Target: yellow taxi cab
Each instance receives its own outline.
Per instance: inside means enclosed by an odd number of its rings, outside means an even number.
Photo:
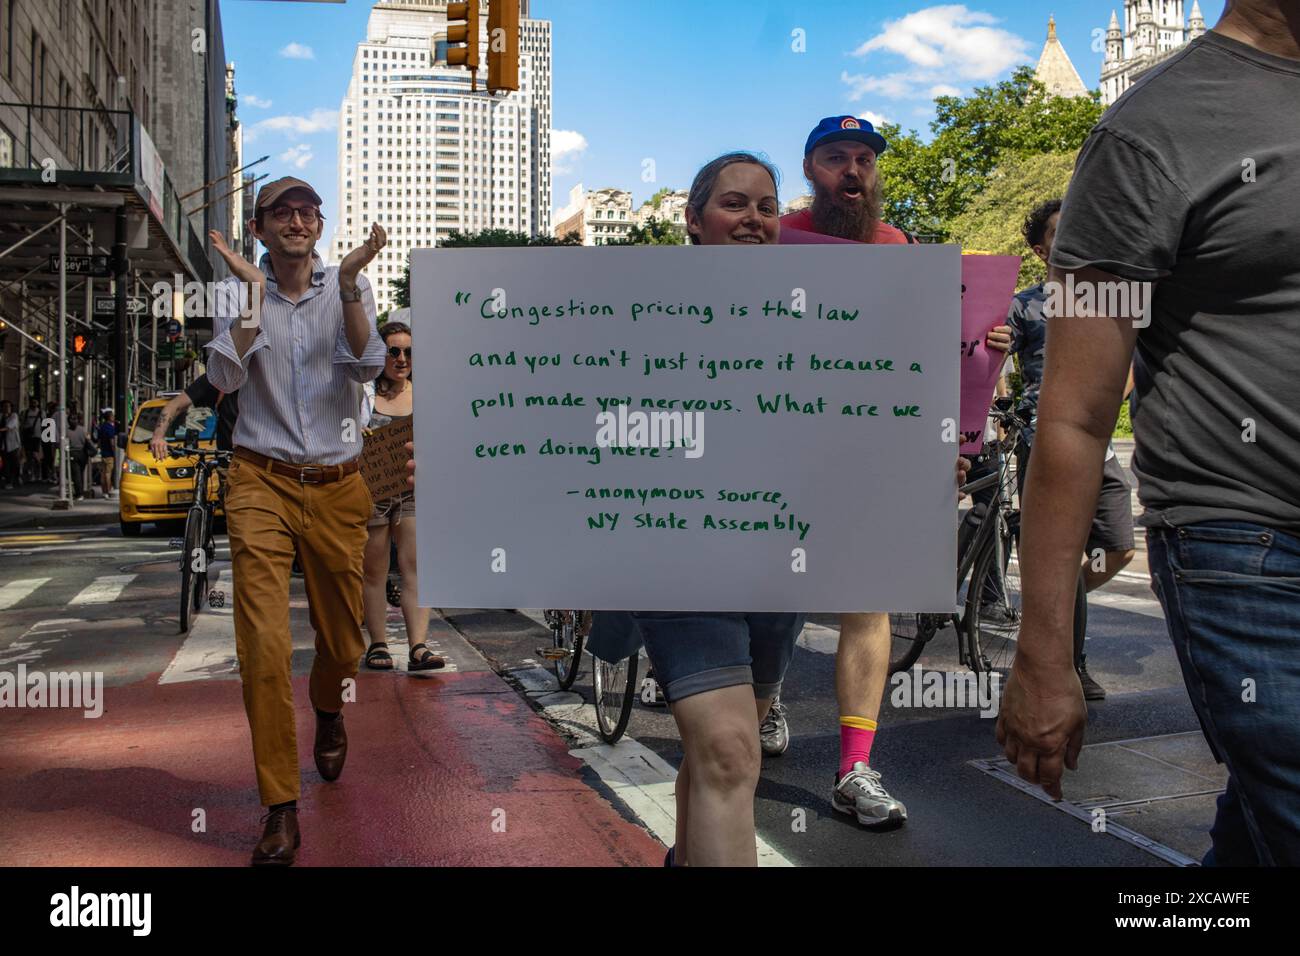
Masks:
[[[149,444],[163,408],[174,395],[166,393],[161,397],[149,400],[140,405],[127,437],[119,487],[120,521],[123,535],[135,536],[140,534],[145,523],[184,519],[193,500],[196,458],[190,457],[173,457],[161,462],[153,456]],[[192,406],[172,424],[167,436],[168,443],[215,449],[216,413],[210,408]],[[198,443],[186,441],[186,434],[192,429],[198,433]],[[217,483],[215,479],[209,482],[209,496],[217,497]]]

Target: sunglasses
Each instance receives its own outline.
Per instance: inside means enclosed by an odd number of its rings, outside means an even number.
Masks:
[[[387,349],[387,353],[391,358],[396,359],[403,356],[409,361],[413,353],[411,347],[401,348],[393,346]]]
[[[314,207],[305,207],[297,208],[285,206],[276,206],[269,211],[276,222],[283,224],[291,222],[295,213],[297,213],[304,225],[311,225],[316,223],[319,217],[319,210]]]

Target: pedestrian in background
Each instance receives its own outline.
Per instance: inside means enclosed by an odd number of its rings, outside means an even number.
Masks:
[[[58,406],[56,402],[50,400],[46,407],[46,414],[39,427],[40,432],[42,456],[41,465],[41,478],[48,483],[57,483],[58,479],[56,469],[56,452],[58,448],[57,434]],[[51,422],[55,425],[47,429],[45,424],[46,420]],[[46,441],[47,436],[55,440]]]
[[[94,446],[90,436],[78,412],[69,412],[67,430],[69,463],[75,498],[80,499],[85,497],[86,485],[86,471]]]
[[[106,498],[112,495],[116,479],[116,464],[117,426],[114,409],[110,408],[101,409],[101,420],[95,431],[95,441],[101,458],[100,475],[101,488]]]
[[[429,609],[420,607],[417,598],[415,504],[413,491],[376,503],[369,523],[364,559],[364,611],[371,642],[365,653],[365,665],[372,670],[392,670],[394,665],[386,641],[387,600],[386,591],[390,561],[390,540],[396,542],[399,569],[403,580],[400,602],[409,646],[408,671],[438,669],[445,666],[445,660],[431,651],[425,642],[430,616]],[[410,417],[413,412],[412,344],[410,327],[403,323],[389,320],[379,331],[386,348],[385,367],[367,391],[366,408],[363,412],[363,425],[374,427],[378,421]]]
[[[28,407],[20,414],[20,432],[24,459],[22,465],[22,477],[25,482],[33,482],[39,480],[41,456],[40,428],[42,416],[38,399],[34,396],[30,398]]]
[[[252,865],[291,865],[301,842],[297,811],[300,783],[291,677],[292,643],[289,614],[290,568],[296,551],[300,558],[316,642],[308,693],[317,718],[313,758],[324,781],[335,781],[343,770],[348,744],[342,711],[345,682],[354,679],[363,651],[362,559],[373,503],[359,469],[362,385],[383,370],[383,345],[376,329],[374,300],[367,280],[359,274],[387,242],[383,229],[373,224],[368,239],[334,267],[326,267],[314,250],[323,230],[320,196],[305,181],[286,176],[261,187],[249,228],[267,251],[256,267],[230,249],[218,231],[209,236],[234,275],[219,286],[207,375],[215,389],[240,395],[225,507],[236,590],[234,609],[236,646],[261,801],[268,808],[263,833],[252,854]]]
[[[18,488],[21,483],[20,451],[21,447],[19,416],[14,412],[11,401],[5,400],[0,403],[0,485]]]

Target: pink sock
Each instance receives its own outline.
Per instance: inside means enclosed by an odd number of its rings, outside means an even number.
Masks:
[[[839,773],[841,777],[853,769],[854,762],[861,762],[869,765],[869,757],[876,730],[841,724],[840,731],[840,754]]]

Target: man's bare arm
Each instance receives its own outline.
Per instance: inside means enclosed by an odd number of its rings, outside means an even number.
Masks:
[[[1037,424],[1022,516],[1022,576],[1025,630],[1016,653],[1028,663],[1067,667],[1072,663],[1073,604],[1079,566],[1100,488],[1101,467],[1122,399],[1137,333],[1136,316],[1053,316],[1047,324],[1047,345]],[[1124,281],[1093,268],[1074,272],[1075,289],[1091,283]],[[1064,283],[1065,273],[1053,267],[1049,280]]]

